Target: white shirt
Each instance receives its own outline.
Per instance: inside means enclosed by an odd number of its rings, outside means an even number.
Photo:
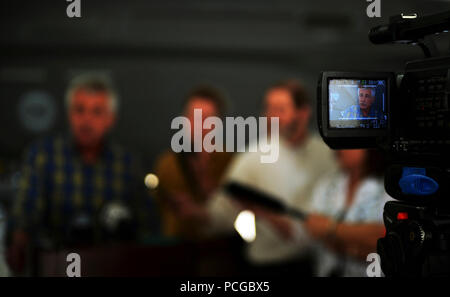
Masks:
[[[312,188],[315,181],[328,171],[335,169],[335,163],[332,152],[324,143],[320,137],[310,136],[302,146],[297,148],[293,147],[280,138],[279,159],[273,163],[260,163],[260,152],[246,152],[238,155],[230,166],[224,182],[235,181],[255,188],[279,199],[287,205],[307,212]],[[291,259],[301,256],[303,242],[290,241],[283,238],[271,224],[260,218],[256,218],[256,239],[247,245],[247,258],[254,263],[265,264],[274,263]],[[223,193],[219,193],[212,199],[209,207],[212,219],[211,228],[226,230],[233,227],[233,223],[239,211]]]
[[[336,219],[342,216],[342,222],[349,223],[378,223],[383,224],[383,209],[386,202],[392,199],[385,191],[382,179],[368,178],[362,181],[355,192],[353,201],[345,213],[344,211],[348,189],[348,176],[341,172],[335,172],[329,174],[318,183],[313,192],[311,211],[332,217]],[[320,243],[316,243],[314,249],[317,261],[315,274],[319,276],[327,276],[332,270],[337,268],[343,271],[344,276],[367,276],[366,271],[368,264],[364,262],[345,255],[339,255],[328,249]]]

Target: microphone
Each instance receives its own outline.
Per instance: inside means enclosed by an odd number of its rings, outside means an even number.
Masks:
[[[230,197],[236,200],[244,202],[249,202],[256,205],[261,206],[275,212],[288,215],[297,219],[304,220],[307,218],[307,214],[300,210],[290,207],[285,204],[278,198],[256,189],[247,185],[242,184],[237,182],[229,182],[224,187],[225,192],[230,195]]]

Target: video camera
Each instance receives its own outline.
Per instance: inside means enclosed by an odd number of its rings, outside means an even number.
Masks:
[[[399,201],[392,201],[385,204],[383,217],[386,228],[386,236],[378,240],[377,250],[381,258],[382,269],[386,276],[415,276],[450,275],[450,199],[449,195],[450,179],[450,108],[450,56],[436,56],[436,48],[429,36],[450,30],[450,11],[442,13],[423,17],[401,15],[390,18],[390,24],[372,28],[369,33],[369,38],[373,44],[392,43],[402,43],[419,45],[425,53],[425,59],[408,62],[402,73],[384,72],[321,72],[318,84],[318,125],[322,138],[329,147],[335,149],[368,148],[379,148],[385,152],[390,162],[385,175],[385,188],[388,194]]]

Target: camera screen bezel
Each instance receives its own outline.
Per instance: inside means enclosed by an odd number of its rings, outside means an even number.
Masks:
[[[332,148],[361,147],[359,148],[370,147],[374,147],[377,139],[387,136],[391,126],[391,98],[394,81],[394,74],[391,72],[345,72],[332,71],[328,72],[322,72],[319,80],[318,99],[318,121],[320,133],[327,144]],[[330,128],[329,93],[329,82],[334,79],[374,80],[382,80],[386,81],[386,102],[385,102],[387,118],[386,128]]]

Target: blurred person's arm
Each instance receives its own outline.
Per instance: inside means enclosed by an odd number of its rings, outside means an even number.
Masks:
[[[370,195],[364,196],[364,200],[359,204],[357,212],[362,215],[363,222],[337,222],[331,217],[323,214],[323,210],[326,205],[327,200],[319,196],[325,197],[326,191],[326,187],[322,185],[322,189],[318,189],[314,208],[317,214],[311,214],[305,224],[306,227],[311,236],[323,242],[329,247],[336,251],[343,253],[365,260],[368,254],[376,251],[377,240],[384,236],[385,230],[382,217],[384,204],[392,198],[385,193],[382,196],[374,196]],[[371,192],[378,194],[378,187]],[[383,185],[380,190],[384,192]]]
[[[357,213],[361,214],[365,221],[360,223],[347,223],[337,225],[336,234],[337,241],[341,244],[346,253],[355,257],[365,260],[368,254],[376,251],[377,240],[385,235],[385,228],[383,218],[383,211],[385,203],[393,199],[384,191],[383,181],[377,187],[377,183],[372,183],[370,192],[374,195],[365,195],[363,201],[358,206]],[[378,190],[381,191],[381,195],[375,193],[379,193]]]
[[[302,245],[308,241],[308,236],[298,220],[283,214],[278,213],[264,207],[249,202],[237,201],[230,197],[225,193],[219,191],[216,196],[208,205],[208,226],[207,226],[211,233],[228,233],[234,230],[234,222],[241,211],[246,210],[252,211],[257,219],[263,219],[275,230],[280,234],[282,239],[289,241],[296,242]]]
[[[376,251],[377,241],[380,238],[384,236],[385,229],[384,225],[377,223],[351,224],[346,224],[342,223],[337,225],[335,233],[335,239],[336,243],[344,249],[346,253],[355,257],[365,260],[368,254]]]
[[[231,181],[235,181],[249,184],[254,183],[257,179],[254,174],[254,166],[255,162],[259,162],[259,158],[258,154],[250,153],[239,153],[233,155],[232,159],[227,168],[225,174],[221,177],[220,185],[213,194],[206,205],[207,222],[203,225],[202,232],[210,236],[229,234],[235,232],[234,227],[234,223],[240,212],[244,209],[243,205],[237,203],[226,193],[222,187]]]
[[[303,221],[299,220],[298,218],[294,218],[288,215],[278,213],[267,209],[263,207],[247,204],[248,205],[242,205],[242,209],[248,209],[254,212],[255,216],[263,219],[270,224],[270,226],[280,234],[282,239],[287,242],[295,244],[300,252],[307,250],[311,245],[311,238],[309,234],[303,225]]]
[[[158,178],[159,182],[156,189],[154,191],[154,198],[160,215],[162,227],[162,231],[165,236],[176,236],[179,231],[177,222],[173,210],[175,206],[171,198],[173,195],[174,186],[172,184],[176,169],[175,160],[172,158],[171,153],[166,152],[157,158],[154,172]]]
[[[392,199],[384,190],[383,182],[378,188],[383,194],[380,196],[374,193],[378,192],[375,187],[371,192],[375,195],[367,195],[362,203],[359,204],[357,212],[361,214],[365,221],[360,223],[343,223],[336,226],[335,236],[338,244],[340,244],[347,254],[352,255],[361,259],[365,260],[368,254],[376,251],[377,240],[385,235],[385,228],[383,220],[383,210],[386,202],[392,200]]]
[[[203,226],[203,233],[209,236],[224,235],[229,234],[234,232],[234,223],[238,215],[241,210],[237,204],[233,203],[232,199],[227,196],[224,192],[219,190],[208,202],[205,209],[206,211],[206,222]]]
[[[155,192],[155,200],[159,210],[162,223],[163,234],[170,237],[174,236],[192,238],[198,237],[201,232],[197,226],[204,223],[207,218],[205,205],[193,200],[189,192],[189,186],[186,182],[180,169],[178,156],[173,153],[169,152],[159,156],[154,170],[159,179],[159,184]]]
[[[286,215],[277,213],[253,203],[246,203],[242,201],[238,201],[230,197],[223,191],[218,191],[208,205],[209,219],[208,224],[204,227],[208,229],[210,233],[225,233],[234,232],[234,222],[241,211],[246,210],[251,210],[257,219],[266,221],[274,231],[281,235],[281,239],[288,241],[294,242],[301,247],[306,247],[309,242],[309,237],[307,233],[304,229],[301,222]],[[222,181],[223,185],[232,182],[237,182],[243,185],[248,185],[257,189],[261,187],[260,172],[260,165],[259,154],[251,153],[241,153],[236,155],[228,169],[227,173]]]
[[[337,164],[333,152],[325,145],[321,139],[311,135],[311,143],[309,149],[310,156],[314,161],[314,165],[310,173],[312,177],[310,183],[305,184],[302,195],[296,198],[290,207],[296,207],[300,210],[305,213],[313,212],[319,210],[323,210],[325,204],[327,204],[325,190],[328,186],[331,177],[335,172],[337,168]],[[287,240],[292,242],[296,242],[299,247],[307,247],[311,245],[311,237],[304,225],[304,221],[284,215],[271,212],[267,212],[262,214],[271,225]]]
[[[305,223],[306,228],[313,238],[322,241],[326,245],[336,251],[350,255],[358,258],[365,259],[369,253],[375,252],[377,240],[384,235],[385,230],[384,225],[376,222],[372,223],[337,223],[331,218],[327,216],[316,214],[311,214]]]
[[[11,242],[8,248],[7,255],[7,261],[11,269],[14,273],[19,274],[23,272],[25,267],[26,261],[26,251],[28,246],[29,240],[27,233],[22,230],[18,229],[13,231],[11,235]]]
[[[253,211],[256,217],[263,218],[280,234],[283,239],[288,240],[292,240],[294,236],[295,229],[294,228],[294,219],[282,214],[277,213],[264,208],[265,207],[253,206],[245,206],[244,209],[249,209]]]
[[[145,187],[145,176],[143,168],[140,164],[143,163],[136,157],[134,157],[130,163],[129,173],[131,177],[131,193],[133,200],[133,205],[137,218],[138,229],[137,232],[137,237],[138,241],[143,242],[155,234],[159,235],[160,231],[160,218],[157,207],[156,202]],[[136,156],[136,154],[132,155]]]
[[[8,222],[8,228],[10,235],[10,243],[8,247],[7,258],[12,271],[16,273],[22,273],[25,267],[26,251],[30,240],[29,236],[30,226],[37,226],[41,220],[42,212],[45,207],[45,199],[43,195],[43,186],[44,174],[43,170],[47,161],[48,156],[44,151],[36,146],[29,151],[24,165],[22,169],[19,184],[19,188],[11,209]]]

